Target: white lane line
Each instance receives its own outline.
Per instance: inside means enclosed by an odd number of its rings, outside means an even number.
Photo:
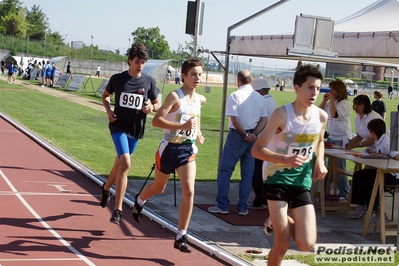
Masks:
[[[44,196],[42,195],[49,196],[65,196],[82,197],[99,197],[102,195],[83,194],[65,193],[55,193],[37,192],[16,192],[20,195],[39,196]],[[10,191],[11,192],[5,191],[0,191],[0,196],[3,195],[14,195],[17,193]]]
[[[54,230],[38,215],[35,211],[25,200],[18,192],[11,182],[10,181],[0,169],[0,174],[11,189],[22,203],[41,224],[57,239],[66,247],[71,251],[78,257],[89,265],[91,265],[95,266],[96,265],[89,260],[89,259],[84,256],[77,250],[73,247],[66,241]]]
[[[34,258],[30,259],[0,259],[0,262],[12,262],[21,261],[25,262],[36,261],[79,261],[82,259],[76,258],[47,258],[49,259],[43,258],[32,259]]]

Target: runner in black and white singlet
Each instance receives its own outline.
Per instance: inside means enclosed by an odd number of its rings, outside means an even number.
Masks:
[[[289,246],[291,237],[302,251],[310,251],[316,242],[317,235],[316,216],[310,193],[312,182],[324,178],[327,172],[324,162],[324,144],[323,140],[327,116],[326,112],[314,105],[320,90],[321,82],[323,78],[321,73],[315,66],[309,65],[298,66],[294,76],[294,88],[297,95],[294,102],[276,109],[270,118],[268,124],[255,143],[251,154],[257,158],[265,161],[263,169],[264,188],[263,193],[268,202],[269,214],[264,226],[264,230],[267,235],[274,230],[274,244],[268,255],[268,265],[280,265]],[[291,217],[287,215],[289,208]]]
[[[189,253],[191,250],[187,243],[187,231],[192,212],[194,199],[194,186],[196,174],[196,165],[195,160],[198,150],[195,143],[202,144],[204,141],[200,128],[200,108],[206,101],[205,97],[196,93],[195,90],[199,86],[204,66],[201,60],[194,58],[186,60],[183,64],[181,73],[183,84],[182,88],[169,93],[153,120],[153,126],[159,127],[164,129],[164,138],[161,142],[156,157],[156,165],[154,182],[145,186],[140,194],[136,196],[132,214],[133,218],[138,222],[142,220],[141,212],[144,204],[147,199],[153,195],[163,193],[168,181],[170,174],[176,170],[179,177],[182,190],[182,197],[179,209],[178,232],[173,247],[183,252]]]

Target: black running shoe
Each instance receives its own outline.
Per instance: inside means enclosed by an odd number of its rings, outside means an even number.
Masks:
[[[110,222],[113,223],[114,223],[118,225],[120,224],[120,222],[122,215],[122,211],[118,210],[114,210],[114,211],[110,219]]]
[[[143,207],[139,205],[137,200],[139,195],[138,193],[135,197],[135,202],[133,207],[132,212],[133,219],[137,222],[141,222],[142,218],[142,214],[141,214]]]
[[[183,235],[181,239],[175,240],[174,244],[174,248],[178,249],[182,252],[187,253],[191,253],[191,250],[187,243],[187,235]]]
[[[108,191],[104,189],[105,183],[104,181],[102,188],[102,191],[101,206],[102,207],[104,208],[108,206],[110,201],[110,193],[109,189]]]

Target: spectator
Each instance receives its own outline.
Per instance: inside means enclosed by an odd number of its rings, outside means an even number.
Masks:
[[[323,99],[319,106],[322,109],[327,112],[328,116],[327,125],[327,131],[328,135],[327,142],[341,147],[347,143],[349,138],[351,138],[351,120],[350,122],[351,108],[350,103],[348,100],[348,95],[345,84],[342,81],[336,80],[329,83],[330,93],[324,94]],[[338,195],[340,200],[345,200],[348,198],[350,189],[349,185],[348,176],[341,174],[337,174],[337,188],[339,192]],[[346,160],[342,159],[336,159],[336,167],[346,169]]]
[[[208,208],[209,212],[214,213],[229,214],[229,192],[231,176],[238,161],[240,161],[241,173],[239,200],[237,204],[238,214],[244,216],[248,214],[248,206],[247,201],[249,197],[254,170],[255,160],[251,154],[252,146],[258,135],[264,128],[267,122],[267,115],[263,97],[253,89],[251,85],[252,79],[251,73],[247,70],[243,70],[237,73],[238,90],[234,92],[228,97],[226,109],[226,114],[229,118],[229,126],[230,130],[227,136],[222,154],[217,181],[217,205]]]
[[[70,75],[71,76],[72,75],[71,70],[71,62],[68,62],[66,73]]]
[[[372,103],[372,109],[376,112],[381,116],[384,121],[386,117],[386,111],[387,111],[385,103],[382,101],[383,93],[380,91],[376,91],[374,92],[374,96],[375,100]]]
[[[1,72],[4,77],[5,73],[5,62],[3,57],[0,63],[1,67]]]
[[[8,80],[7,78],[8,84],[12,84],[11,82],[12,76],[13,78],[14,73],[16,70],[15,65],[16,67],[16,61],[15,63],[11,62],[8,67]]]
[[[350,219],[360,219],[367,211],[373,188],[377,172],[377,168],[366,168],[368,169],[363,169],[354,173],[352,183],[352,198],[351,203],[357,205],[355,212],[351,215]],[[386,123],[381,119],[374,119],[369,122],[367,126],[369,132],[370,138],[375,141],[375,150],[367,149],[366,152],[371,156],[376,156],[386,158],[392,158],[399,161],[399,151],[390,151],[390,139],[386,134]],[[395,185],[399,184],[399,174],[395,174],[385,173],[385,185]],[[378,193],[373,208],[376,213],[374,217],[370,221],[370,223],[375,224],[380,223],[379,201]],[[386,216],[385,221],[390,219]]]
[[[355,82],[354,87],[354,96],[356,96],[358,91],[358,86]]]
[[[180,74],[178,70],[176,70],[175,73],[175,84],[180,84]]]
[[[391,83],[388,87],[388,100],[392,100],[393,92],[393,88]]]
[[[263,161],[255,158],[255,166],[254,173],[252,179],[252,187],[255,193],[255,197],[252,203],[248,208],[260,209],[266,208],[267,201],[263,197],[262,191],[263,189],[263,184],[262,171]],[[259,94],[263,96],[264,100],[264,105],[266,108],[267,118],[269,119],[271,115],[278,106],[277,102],[275,101],[269,93],[270,89],[266,80],[260,78],[258,79],[254,79],[251,84],[254,90],[258,92]]]
[[[101,68],[99,64],[98,64],[95,76],[100,77],[100,70]]]
[[[369,130],[368,132],[367,126],[370,121],[374,119],[382,119],[382,117],[372,109],[370,100],[367,95],[357,95],[353,100],[353,108],[357,115],[355,119],[356,132],[356,136],[348,141],[348,143],[344,146],[351,149],[358,147],[368,147],[368,149],[375,150],[374,141],[369,135]],[[387,128],[385,133],[389,138],[389,129]]]

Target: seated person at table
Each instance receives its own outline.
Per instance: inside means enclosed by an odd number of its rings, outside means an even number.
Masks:
[[[350,218],[355,219],[361,218],[367,212],[368,206],[367,206],[370,200],[377,172],[377,169],[373,168],[365,168],[367,169],[360,170],[354,173],[352,183],[352,197],[351,204],[358,204],[357,208]],[[399,160],[399,151],[390,151],[390,138],[385,135],[386,125],[382,119],[374,119],[369,122],[367,126],[370,137],[375,143],[376,150],[366,149],[366,152],[372,156],[377,156],[395,159],[395,160]],[[399,175],[395,174],[385,173],[385,185],[390,185],[399,184]],[[380,219],[378,208],[379,208],[379,200],[378,193],[374,205],[374,211],[376,214],[370,221],[370,223],[378,223]],[[387,216],[385,220],[389,220]]]
[[[371,101],[367,95],[359,95],[353,99],[353,108],[356,113],[355,123],[356,131],[356,136],[348,141],[345,146],[350,149],[358,147],[366,147],[370,149],[375,150],[374,141],[369,136],[369,132],[367,128],[368,123],[372,120],[377,118],[382,119],[380,115],[372,109],[371,105]],[[386,127],[385,135],[389,138],[390,134],[388,128]]]

